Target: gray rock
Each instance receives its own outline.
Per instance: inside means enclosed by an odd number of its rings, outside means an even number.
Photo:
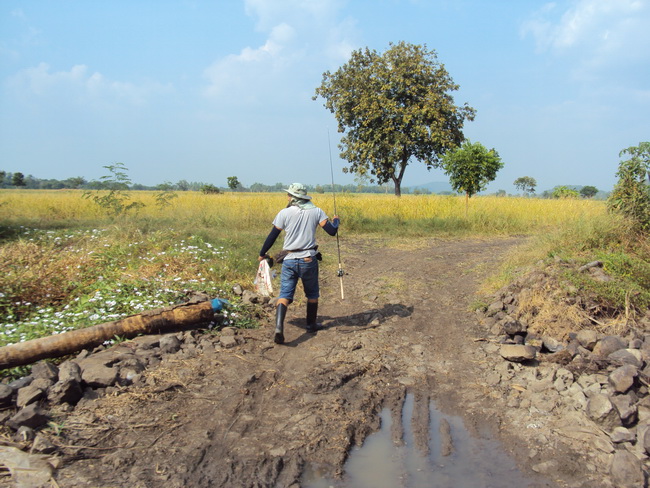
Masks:
[[[583,272],[589,270],[593,268],[602,268],[604,264],[600,261],[592,261],[578,268],[578,271]]]
[[[565,391],[573,384],[574,380],[574,376],[572,372],[564,368],[559,368],[555,373],[554,388],[559,392]]]
[[[33,386],[46,390],[54,384],[55,382],[50,379],[42,378],[36,378],[29,386]]]
[[[76,362],[72,361],[67,361],[62,363],[59,367],[59,381],[73,380],[81,383],[81,368]]]
[[[136,344],[137,348],[136,353],[141,350],[148,350],[158,348],[160,343],[161,335],[145,335],[132,339],[132,342]]]
[[[521,362],[534,359],[537,351],[535,347],[527,345],[503,344],[500,349],[500,355],[505,359],[509,361],[517,362]]]
[[[633,403],[629,395],[615,395],[609,398],[615,408],[624,426],[630,426],[637,422],[637,408]]]
[[[244,290],[241,301],[245,304],[255,304],[260,303],[260,295],[257,294],[249,290]]]
[[[101,363],[95,363],[89,362],[84,365],[82,373],[82,381],[92,388],[103,388],[114,385],[116,381],[118,373],[118,370],[114,368],[106,366]]]
[[[504,310],[505,304],[501,301],[495,301],[489,305],[486,311],[486,315],[489,317],[495,316],[496,314]]]
[[[24,426],[20,426],[13,437],[16,442],[29,442],[33,440],[35,436],[35,430],[30,427],[22,425]]]
[[[228,349],[228,348],[232,348],[238,345],[237,337],[233,335],[227,335],[223,336],[222,334],[219,339],[220,343],[222,347]]]
[[[634,366],[639,369],[642,368],[643,364],[640,351],[636,349],[620,349],[607,356],[608,361],[613,364],[621,366],[622,365],[629,364]]]
[[[628,364],[615,369],[609,376],[608,381],[610,385],[616,393],[626,393],[631,388],[634,383],[634,381],[638,374],[638,368]]]
[[[629,442],[633,442],[636,438],[636,434],[628,429],[624,427],[615,427],[610,436],[612,442],[616,443]]]
[[[575,410],[582,411],[586,411],[587,402],[587,398],[581,387],[575,382],[569,387],[568,387],[564,394],[564,401],[567,405]]]
[[[174,334],[169,334],[162,337],[159,342],[160,352],[168,354],[172,354],[178,352],[181,347],[181,342]]]
[[[554,385],[552,377],[548,376],[547,377],[543,377],[539,379],[535,379],[530,381],[527,386],[528,391],[532,393],[541,393],[553,389]]]
[[[620,426],[620,419],[608,396],[604,394],[595,394],[590,397],[587,403],[587,415],[593,420],[601,424],[606,428],[612,429],[617,426]]]
[[[642,441],[642,445],[645,452],[645,453],[650,455],[650,429],[646,429],[643,435]]]
[[[558,462],[554,460],[542,462],[532,466],[531,469],[535,472],[546,475],[556,474],[558,467]]]
[[[41,434],[36,434],[35,438],[30,451],[43,454],[51,454],[57,451],[57,447],[44,436]]]
[[[638,338],[633,338],[635,339],[630,340],[628,347],[631,349],[641,349],[641,348],[643,344],[643,340]]]
[[[12,429],[17,430],[22,426],[26,426],[35,429],[46,424],[49,419],[43,412],[36,403],[33,403],[20,410],[17,414],[12,417],[7,421],[7,425]]]
[[[35,379],[31,376],[25,376],[11,382],[7,385],[9,386],[15,390],[17,390],[24,387],[29,385]]]
[[[558,341],[552,337],[546,336],[542,338],[542,342],[545,349],[552,353],[558,352],[564,349],[565,346],[559,341]]]
[[[594,346],[593,353],[598,356],[603,358],[608,356],[614,352],[622,349],[626,348],[626,343],[621,337],[617,336],[613,336],[609,335],[611,336],[606,336],[599,340],[597,344]]]
[[[33,364],[31,371],[31,376],[36,379],[37,378],[43,378],[51,380],[54,384],[58,379],[58,367],[51,363],[44,361]]]
[[[83,392],[79,381],[70,378],[58,382],[49,389],[48,394],[48,400],[54,404],[59,404],[66,403],[74,406],[83,396]]]
[[[637,408],[639,420],[639,422],[647,421],[650,422],[650,396],[646,396],[640,400],[637,404]]]
[[[522,323],[516,319],[510,316],[506,316],[501,322],[502,327],[504,332],[509,335],[513,335],[521,333],[526,331],[526,327]]]
[[[580,345],[590,351],[592,351],[598,341],[598,334],[596,331],[589,329],[581,329],[577,334],[576,338]]]
[[[4,408],[10,406],[12,402],[14,393],[14,389],[6,384],[0,384],[0,408]]]
[[[239,284],[235,284],[234,286],[233,284],[232,290],[235,295],[240,296],[243,294],[243,289],[241,285]]]
[[[45,390],[34,385],[35,384],[31,384],[17,391],[16,405],[21,408],[36,402],[45,396]]]
[[[610,468],[610,474],[614,483],[617,488],[638,488],[644,486],[645,483],[642,462],[633,454],[624,450],[615,451]]]

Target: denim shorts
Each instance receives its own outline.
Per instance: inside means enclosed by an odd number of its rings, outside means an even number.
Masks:
[[[305,261],[305,258],[284,260],[282,265],[281,278],[281,287],[279,297],[293,301],[293,300],[299,278],[302,282],[305,294],[308,299],[315,299],[319,298],[319,264],[316,258],[312,257],[310,261]]]

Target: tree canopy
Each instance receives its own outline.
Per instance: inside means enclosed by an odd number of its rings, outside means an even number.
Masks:
[[[598,192],[598,190],[596,187],[589,185],[582,187],[579,192],[582,197],[587,198],[591,198],[595,196]]]
[[[520,190],[526,195],[535,193],[535,189],[537,185],[537,183],[535,179],[531,177],[527,176],[522,177],[518,178],[513,182],[514,186]]]
[[[442,155],[459,146],[464,139],[462,131],[464,120],[474,120],[475,110],[466,104],[461,107],[455,105],[451,92],[459,89],[438,59],[436,52],[424,46],[401,42],[391,45],[383,55],[367,48],[354,51],[349,61],[334,73],[324,72],[321,85],[316,89],[315,99],[320,95],[325,101],[324,106],[334,114],[338,123],[338,131],[343,134],[340,145],[341,156],[351,164],[343,171],[365,176],[372,175],[371,182],[377,181],[380,185],[393,181],[396,196],[401,196],[401,182],[408,164],[415,160],[424,163],[428,169],[440,166]]]
[[[455,191],[464,192],[466,196],[466,212],[469,198],[475,194],[485,189],[488,183],[494,180],[498,172],[504,165],[499,155],[495,149],[488,150],[480,143],[472,143],[468,140],[459,148],[449,152],[443,157],[443,166],[445,173],[449,176],[452,187]]]

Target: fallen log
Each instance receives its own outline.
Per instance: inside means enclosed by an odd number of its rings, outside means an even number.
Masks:
[[[224,302],[220,298],[196,303],[189,303],[158,309],[127,317],[116,321],[104,323],[51,336],[27,341],[6,346],[0,348],[0,369],[9,368],[32,363],[42,359],[59,357],[67,355],[86,348],[97,346],[117,336],[124,338],[131,338],[141,334],[158,333],[199,323],[205,323],[213,320],[215,311],[220,310]]]

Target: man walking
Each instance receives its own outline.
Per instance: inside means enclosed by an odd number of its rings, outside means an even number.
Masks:
[[[285,231],[283,250],[288,251],[282,263],[281,280],[281,288],[276,308],[276,323],[274,337],[274,342],[278,344],[284,343],[284,322],[288,306],[293,300],[298,280],[301,280],[307,300],[306,322],[308,332],[317,331],[317,317],[319,294],[318,272],[319,272],[317,244],[315,236],[316,230],[320,225],[330,236],[335,236],[338,230],[339,222],[338,216],[334,216],[331,223],[323,210],[314,205],[304,186],[299,183],[292,183],[286,191],[288,196],[288,205],[278,213],[273,222],[273,227],[266,239],[259,253],[259,260],[267,258],[267,253],[275,242],[281,231]]]

